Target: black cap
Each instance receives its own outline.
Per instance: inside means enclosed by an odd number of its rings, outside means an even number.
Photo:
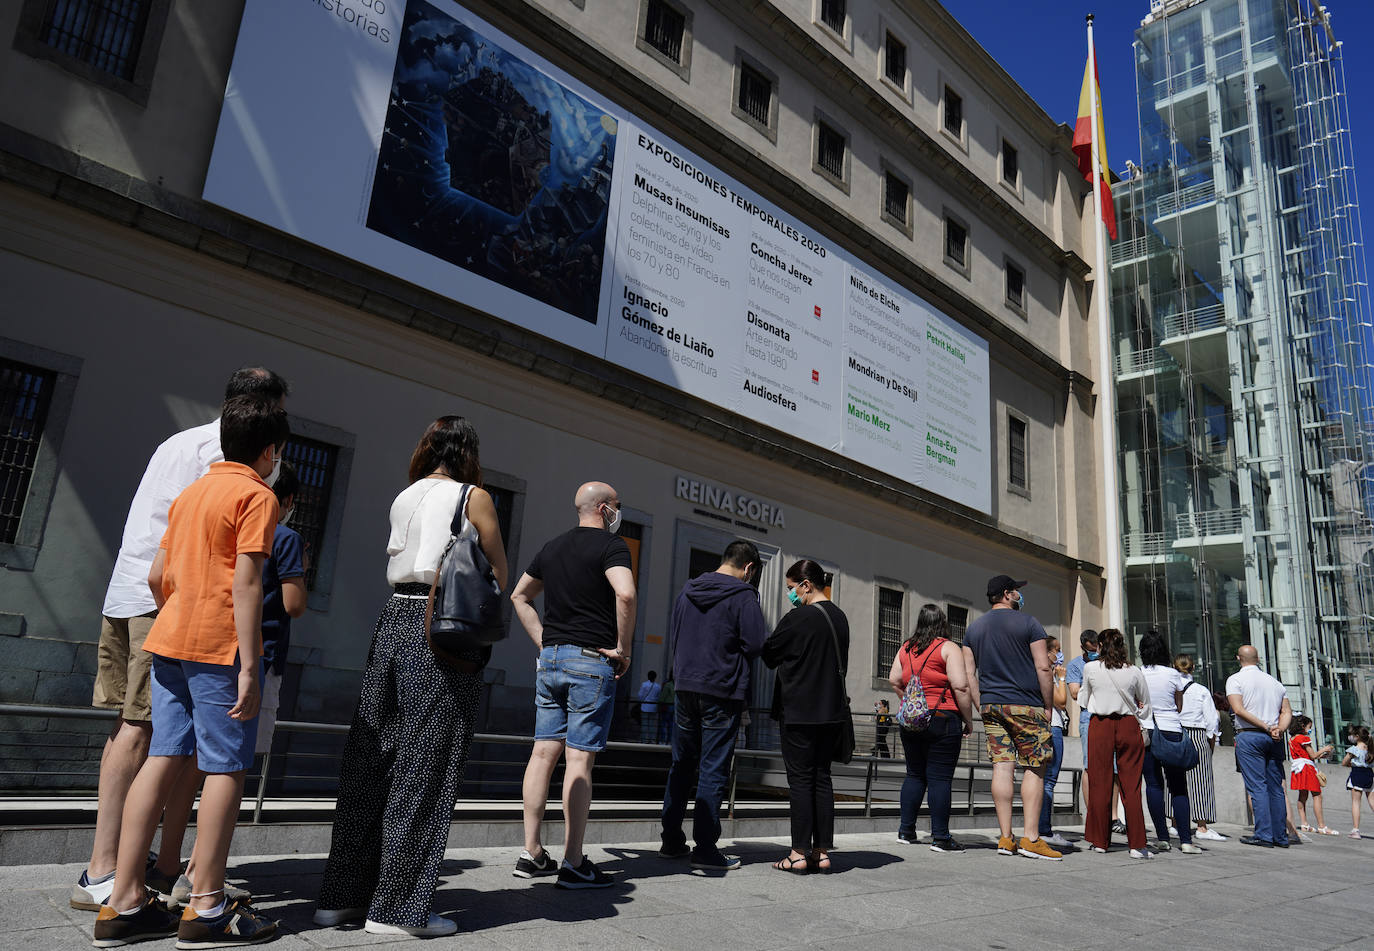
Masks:
[[[1029,583],[1024,580],[1018,581],[1005,574],[999,574],[989,579],[987,586],[987,596],[991,598],[998,597],[1008,590],[1018,589]]]

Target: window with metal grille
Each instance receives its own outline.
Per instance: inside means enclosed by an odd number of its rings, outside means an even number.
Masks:
[[[1024,292],[1025,274],[1020,267],[1007,260],[1005,267],[1005,293],[1007,303],[1019,309],[1024,309]]]
[[[845,180],[845,157],[847,142],[844,135],[826,123],[818,120],[817,125],[817,166],[825,173],[841,181]]]
[[[959,222],[946,216],[945,223],[945,259],[961,269],[967,267],[967,246],[968,236],[967,229]]]
[[[649,0],[647,7],[644,32],[644,38],[650,45],[675,63],[681,63],[686,18],[682,13],[662,0]]]
[[[23,363],[0,359],[0,543],[10,544],[16,541],[54,388],[56,373]]]
[[[884,213],[898,223],[905,226],[908,222],[908,216],[910,189],[908,183],[890,171],[884,174]]]
[[[339,447],[325,442],[300,436],[292,436],[283,453],[283,458],[294,466],[300,483],[294,503],[291,527],[301,535],[307,555],[306,585],[308,590],[314,590],[328,519],[328,509],[333,486]]]
[[[888,31],[885,41],[885,73],[888,79],[899,87],[905,89],[907,46]]]
[[[125,80],[132,80],[147,25],[150,3],[146,0],[51,0],[41,22],[38,37],[40,42],[99,70]]]
[[[1019,161],[1018,150],[1004,139],[1002,142],[1001,171],[1003,181],[1014,188],[1018,186],[1019,180]]]
[[[771,116],[772,82],[759,71],[745,63],[741,63],[737,107],[749,117],[765,126],[769,126]]]
[[[889,673],[893,660],[904,639],[903,620],[903,606],[905,591],[879,586],[878,593],[876,641],[878,649],[875,676],[884,678]]]
[[[944,86],[944,107],[943,122],[945,130],[957,138],[962,139],[963,126],[962,98],[948,86]]]
[[[1011,486],[1023,489],[1027,488],[1027,421],[1011,414],[1008,418],[1008,478]]]
[[[968,623],[968,607],[948,603],[946,612],[948,623],[950,639],[962,645],[966,632]]]
[[[820,7],[820,21],[836,33],[843,35],[844,31],[846,15],[846,0],[821,0]]]

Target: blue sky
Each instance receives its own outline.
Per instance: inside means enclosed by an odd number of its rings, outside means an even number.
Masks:
[[[1056,121],[1074,124],[1086,55],[1085,14],[1093,12],[1109,161],[1114,170],[1123,171],[1126,159],[1140,160],[1132,46],[1134,32],[1149,9],[1149,0],[1098,0],[1081,5],[1049,0],[942,0],[946,8],[1003,67]],[[1366,242],[1374,238],[1374,117],[1360,107],[1374,89],[1374,1],[1368,0],[1322,0],[1331,15],[1335,34],[1343,43],[1353,127],[1351,131]]]

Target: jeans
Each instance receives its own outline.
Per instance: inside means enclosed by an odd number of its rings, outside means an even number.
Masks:
[[[1254,834],[1257,839],[1282,844],[1288,841],[1286,832],[1287,808],[1284,781],[1284,751],[1282,742],[1271,738],[1267,732],[1245,730],[1235,733],[1235,754],[1247,793],[1250,797],[1255,821]]]
[[[615,692],[615,675],[610,663],[604,656],[588,657],[578,646],[556,645],[543,648],[538,656],[536,674],[536,700],[535,739],[563,741],[568,747],[594,753],[602,751],[606,746],[614,708]]]
[[[704,853],[714,850],[721,834],[719,811],[726,792],[729,770],[745,701],[718,698],[694,692],[682,691],[677,694],[672,748],[673,760],[668,777],[662,814],[662,842],[665,847],[681,847],[686,841],[682,828],[693,778],[696,777],[693,836],[697,851]]]
[[[913,835],[923,799],[929,798],[932,838],[948,838],[952,793],[952,780],[962,744],[962,719],[957,715],[937,715],[932,718],[926,730],[918,733],[901,730],[900,736],[906,758],[906,776],[901,787],[899,834]]]
[[[1046,765],[1044,784],[1044,797],[1041,810],[1038,833],[1042,838],[1054,835],[1052,816],[1054,801],[1054,793],[1063,760],[1064,744],[1062,727],[1051,726],[1054,759]]]
[[[1145,746],[1143,776],[1146,787],[1146,799],[1150,814],[1155,826],[1157,840],[1168,842],[1168,821],[1165,814],[1164,791],[1166,783],[1171,800],[1171,807],[1180,842],[1186,844],[1192,842],[1192,827],[1187,789],[1186,770],[1161,764],[1154,756],[1152,747]]]
[[[789,802],[792,849],[804,854],[833,848],[834,826],[834,798],[831,774],[831,760],[841,726],[837,724],[783,725],[780,730],[781,747],[789,785]]]

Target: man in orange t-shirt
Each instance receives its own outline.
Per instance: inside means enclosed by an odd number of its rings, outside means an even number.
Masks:
[[[169,510],[168,525],[148,578],[160,612],[143,645],[152,656],[151,695],[153,732],[149,755],[130,788],[123,815],[113,892],[97,918],[94,935],[98,947],[177,932],[179,944],[249,943],[272,938],[278,925],[224,896],[224,871],[242,794],[245,771],[253,761],[261,693],[261,651],[262,563],[271,550],[279,511],[275,495],[264,480],[276,469],[290,430],[281,406],[259,397],[236,397],[223,404],[220,440],[224,458],[177,497]],[[145,858],[172,787],[193,757],[206,778],[199,811],[196,889],[179,922],[145,891]]]

